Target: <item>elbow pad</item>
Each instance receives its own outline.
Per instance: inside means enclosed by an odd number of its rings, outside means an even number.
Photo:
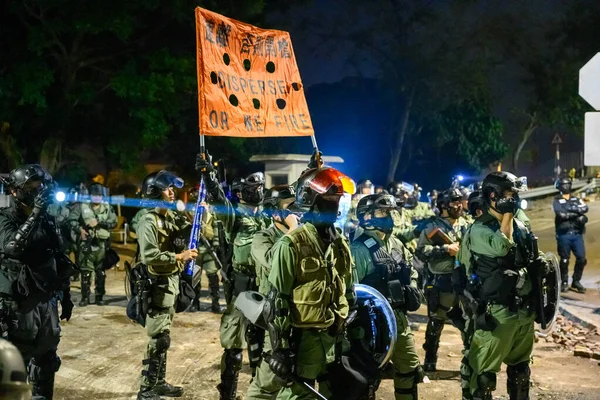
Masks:
[[[14,239],[9,241],[4,248],[4,254],[13,258],[20,256],[25,249],[28,239],[34,230],[40,223],[42,213],[39,208],[34,208],[33,212],[28,218],[23,225],[20,226],[15,235]]]

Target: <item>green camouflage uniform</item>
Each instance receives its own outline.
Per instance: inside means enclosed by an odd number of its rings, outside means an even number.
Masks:
[[[227,306],[221,318],[220,331],[220,339],[221,345],[225,350],[221,359],[221,383],[218,388],[223,398],[234,398],[237,390],[237,381],[243,358],[242,352],[246,345],[245,337],[248,325],[247,321],[242,313],[234,305],[237,296],[240,292],[248,290],[256,290],[256,272],[254,262],[251,256],[251,245],[253,237],[258,231],[265,229],[269,223],[269,219],[263,215],[261,207],[251,206],[240,202],[235,208],[222,192],[222,188],[218,187],[221,195],[214,205],[223,211],[216,214],[217,218],[222,222],[228,242],[233,244],[232,266],[231,271],[227,271],[229,282],[224,282],[224,287]]]
[[[394,383],[396,400],[412,400],[416,398],[412,393],[416,393],[416,385],[423,377],[413,335],[407,320],[407,312],[401,308],[394,308],[397,323],[398,337],[391,360],[395,370]],[[412,254],[395,235],[388,236],[382,241],[374,230],[365,230],[363,234],[366,238],[360,237],[352,242],[351,250],[355,265],[353,273],[355,283],[370,284],[371,280],[366,278],[376,275],[376,281],[381,281],[382,277],[378,276],[379,269],[367,245],[371,239],[389,254],[399,253],[409,265],[412,261]],[[411,268],[411,281],[410,286],[417,288],[417,272]],[[387,288],[382,289],[371,285],[377,289],[385,292]]]
[[[435,216],[421,233],[418,243],[417,250],[420,258],[427,263],[427,269],[428,275],[425,293],[427,299],[429,320],[427,325],[426,338],[423,348],[427,351],[424,365],[426,370],[435,370],[440,337],[445,323],[449,317],[448,312],[452,310],[454,314],[459,310],[453,309],[457,304],[457,299],[452,287],[452,274],[455,264],[455,257],[449,255],[447,244],[432,241],[428,236],[435,228],[439,228],[454,242],[460,242],[467,225],[465,220],[460,217],[452,224],[449,219]]]
[[[252,240],[251,253],[256,266],[257,280],[259,292],[266,296],[270,292],[272,287],[268,279],[271,269],[273,258],[273,251],[275,243],[285,234],[273,224],[268,228],[257,233]],[[246,398],[249,400],[268,399],[275,399],[282,387],[282,381],[276,377],[269,367],[267,362],[263,360],[256,370],[256,373],[249,387]],[[268,332],[265,332],[263,352],[268,352],[272,351],[270,339]]]
[[[147,265],[150,276],[154,277],[151,289],[152,293],[145,325],[149,341],[145,354],[144,366],[141,382],[141,390],[149,390],[156,386],[165,383],[167,352],[170,345],[170,332],[175,311],[175,305],[179,290],[179,275],[183,268],[183,263],[176,261],[176,251],[172,240],[174,233],[178,231],[178,216],[170,210],[163,215],[156,209],[152,209],[141,215],[137,228],[139,251],[139,255],[141,262]]]
[[[148,212],[149,210],[145,208],[141,208],[135,215],[132,219],[129,227],[132,232],[137,234],[137,230],[138,228],[139,222],[142,216]]]
[[[319,378],[324,378],[329,365],[336,360],[336,345],[342,341],[339,334],[331,335],[332,324],[341,327],[349,312],[348,298],[354,301],[352,278],[352,258],[347,241],[339,232],[330,244],[324,243],[311,223],[306,223],[283,237],[276,244],[273,250],[272,268],[268,280],[276,292],[274,303],[275,310],[273,324],[278,332],[280,339],[278,343],[272,343],[274,350],[295,348],[295,374],[300,378],[313,384]],[[295,383],[280,392],[278,398],[284,400],[314,399],[301,385]],[[327,379],[319,382],[319,391],[327,397],[331,391]]]
[[[472,373],[470,379],[470,389],[475,398],[491,399],[491,395],[487,396],[483,393],[495,390],[496,374],[500,371],[502,363],[507,363],[508,386],[525,378],[529,381],[529,364],[534,342],[534,324],[535,314],[531,302],[526,299],[531,292],[531,280],[527,272],[523,258],[519,249],[525,241],[516,244],[514,238],[508,238],[500,229],[500,224],[497,219],[487,212],[476,220],[458,256],[461,264],[465,265],[467,277],[472,283],[471,275],[478,277],[475,292],[475,298],[482,303],[481,308],[496,325],[482,326],[476,325],[467,359]],[[514,218],[515,235],[520,228],[522,238],[529,229],[523,222]],[[506,270],[515,271],[515,274],[506,274]],[[516,299],[521,299],[521,305]]]
[[[82,300],[89,300],[92,275],[95,274],[95,290],[96,302],[102,301],[102,297],[105,293],[105,272],[103,264],[106,252],[110,245],[110,231],[117,225],[117,217],[111,205],[103,203],[98,204],[86,203],[81,203],[79,213],[73,213],[68,217],[72,222],[72,228],[79,232],[79,254],[78,258],[81,270],[81,286]],[[83,241],[80,231],[81,228],[85,229],[88,233],[87,239]],[[89,226],[95,218],[98,224],[94,227]]]

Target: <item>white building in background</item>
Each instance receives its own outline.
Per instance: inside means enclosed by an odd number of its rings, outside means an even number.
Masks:
[[[267,189],[275,185],[293,183],[307,167],[308,162],[310,161],[311,155],[293,154],[277,154],[275,155],[255,155],[251,157],[249,161],[254,162],[264,163],[265,187]],[[324,164],[329,165],[343,163],[344,161],[341,157],[333,156],[323,156]]]

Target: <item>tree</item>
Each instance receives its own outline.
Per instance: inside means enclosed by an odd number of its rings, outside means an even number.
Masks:
[[[168,0],[104,0],[88,1],[66,0],[25,0],[2,3],[3,19],[0,23],[0,49],[3,55],[0,65],[0,121],[5,127],[0,138],[0,148],[11,165],[23,161],[42,161],[54,171],[66,162],[74,143],[90,142],[102,149],[109,167],[135,168],[145,149],[161,148],[173,132],[190,131],[188,126],[197,126],[197,92],[195,58],[194,7],[201,5],[235,18],[257,23],[261,22],[264,9],[273,3],[263,0],[239,2]]]
[[[374,75],[382,79],[393,93],[390,100],[395,119],[388,128],[390,154],[387,177],[388,182],[396,177],[408,142],[414,152],[425,143],[417,139],[424,131],[426,122],[451,105],[466,99],[472,99],[487,91],[489,70],[499,61],[498,45],[494,38],[495,32],[505,28],[491,17],[486,9],[480,10],[477,3],[472,1],[452,1],[407,2],[398,0],[389,0],[380,2],[347,1],[343,10],[332,19],[319,14],[303,24],[319,34],[322,39],[321,45],[324,53],[332,53],[335,48],[350,48],[349,64],[355,66],[359,73],[369,76]]]

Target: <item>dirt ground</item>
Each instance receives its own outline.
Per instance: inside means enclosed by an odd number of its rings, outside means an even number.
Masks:
[[[123,271],[109,271],[107,278],[107,306],[99,307],[94,305],[75,309],[71,321],[62,325],[62,339],[58,350],[63,362],[56,380],[56,399],[77,400],[104,399],[134,399],[139,386],[139,377],[143,355],[147,340],[144,329],[129,321],[125,314],[124,275]],[[219,398],[215,388],[219,380],[219,362],[222,351],[218,340],[219,316],[206,311],[198,313],[180,313],[175,318],[167,375],[169,382],[185,386],[184,399],[212,400]],[[567,399],[580,400],[600,398],[600,367],[597,360],[578,358],[558,346],[542,340],[535,346],[532,369],[533,390],[531,399]],[[459,367],[462,346],[459,331],[447,324],[442,336],[438,365],[439,372],[430,375],[431,383],[419,385],[420,398],[428,400],[460,399],[460,386]],[[590,221],[586,238],[589,263],[585,273],[584,283],[591,288],[586,296],[600,299],[596,283],[600,278],[600,250],[595,242],[600,238],[600,203],[591,203],[590,208]],[[556,251],[553,228],[553,218],[549,206],[544,205],[539,211],[531,210],[532,224],[540,239],[540,247],[546,251]],[[425,320],[423,307],[418,313],[410,317],[421,324],[415,335],[419,353],[423,360],[421,345],[424,341]],[[239,393],[243,400],[250,379],[249,368],[245,365],[240,378]],[[393,382],[386,379],[378,393],[380,399],[393,399]],[[505,373],[498,375],[498,389],[495,394],[496,399],[507,399]],[[132,246],[120,247],[123,260],[133,256]],[[76,305],[79,300],[79,282],[74,282],[73,289]],[[206,290],[202,299],[205,308],[209,306]],[[203,279],[203,289],[207,282]]]

